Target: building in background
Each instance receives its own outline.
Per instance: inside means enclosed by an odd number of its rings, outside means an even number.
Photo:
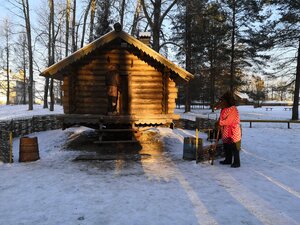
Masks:
[[[18,73],[14,73],[10,72],[10,94],[9,101],[10,99],[10,104],[27,104],[28,102],[28,80],[26,77],[24,83],[24,75],[23,71],[19,71]],[[6,71],[2,70],[0,72],[0,104],[6,104],[7,94],[7,82]],[[35,81],[33,84],[33,96],[35,96]],[[25,97],[25,103],[24,100],[24,95]],[[35,103],[35,98],[33,100]],[[25,92],[24,90],[25,87]]]

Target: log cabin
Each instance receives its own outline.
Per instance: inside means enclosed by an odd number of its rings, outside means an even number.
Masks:
[[[154,50],[144,41],[137,39],[123,31],[119,24],[115,24],[114,30],[88,44],[62,60],[45,69],[40,75],[46,77],[56,79],[63,81],[62,87],[63,93],[63,106],[64,110],[63,123],[65,128],[77,124],[99,129],[107,124],[132,124],[135,126],[149,126],[166,125],[171,124],[173,120],[180,118],[174,112],[178,89],[177,88],[178,84],[189,81],[194,76],[184,69],[178,66]],[[108,115],[107,107],[108,103],[106,82],[105,81],[109,66],[113,64],[118,65],[120,77],[120,92],[118,100],[118,113],[114,115]]]

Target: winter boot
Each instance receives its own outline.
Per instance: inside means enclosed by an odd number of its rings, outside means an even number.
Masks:
[[[231,163],[231,167],[235,168],[240,167],[240,154],[239,156],[240,152],[240,151],[236,149],[234,149],[233,152],[233,157],[234,159],[232,165]]]
[[[229,144],[224,144],[223,147],[224,145],[225,160],[221,161],[220,160],[220,164],[226,165],[230,165],[232,162],[232,151]]]

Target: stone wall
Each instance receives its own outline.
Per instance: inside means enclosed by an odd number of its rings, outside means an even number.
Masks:
[[[5,163],[9,163],[10,161],[11,150],[12,148],[10,141],[10,133],[14,137],[23,136],[35,132],[45,131],[49,130],[60,129],[62,128],[62,120],[60,119],[60,115],[46,115],[44,116],[34,116],[30,118],[16,119],[0,121],[0,161]]]

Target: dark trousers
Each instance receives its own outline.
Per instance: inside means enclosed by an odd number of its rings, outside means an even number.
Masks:
[[[225,143],[223,144],[225,156],[225,160],[223,160],[227,163],[232,163],[232,156],[233,158],[233,164],[241,166],[240,165],[240,151],[241,141],[240,141],[236,143],[231,143],[229,144]]]

